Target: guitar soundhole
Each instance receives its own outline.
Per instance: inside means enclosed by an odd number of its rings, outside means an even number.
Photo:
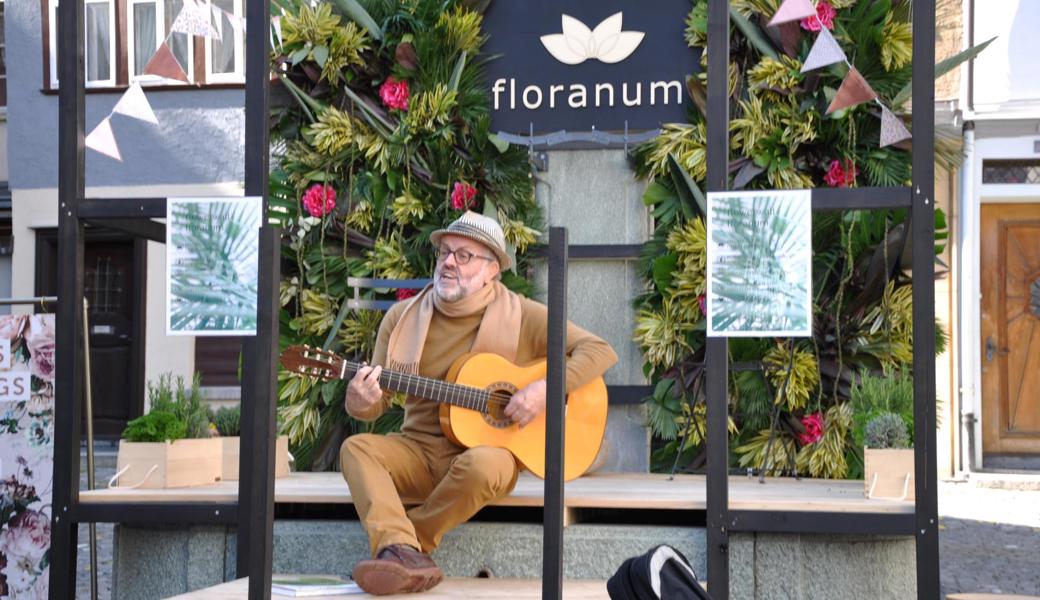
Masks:
[[[508,382],[497,382],[490,385],[485,388],[493,395],[488,403],[488,410],[483,415],[485,422],[491,426],[496,428],[503,429],[508,427],[513,424],[512,420],[504,414],[509,398],[519,389],[516,386]]]

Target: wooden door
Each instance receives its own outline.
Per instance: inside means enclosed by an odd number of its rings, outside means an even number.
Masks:
[[[982,349],[983,451],[992,454],[1040,454],[1040,203],[1023,204],[986,204],[982,205],[981,242],[981,272],[982,306],[981,323]]]

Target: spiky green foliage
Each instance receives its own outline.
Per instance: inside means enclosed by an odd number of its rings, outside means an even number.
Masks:
[[[799,472],[822,477],[856,476],[861,473],[863,417],[877,409],[864,407],[863,391],[874,386],[870,376],[907,378],[912,357],[911,305],[906,211],[814,213],[812,239],[813,337],[793,346],[785,341],[730,339],[730,360],[761,365],[764,370],[731,372],[730,400],[737,431],[734,441],[736,465],[760,467],[768,461],[770,473],[782,473],[795,459]],[[876,105],[868,103],[826,115],[826,109],[847,70],[842,64],[803,74],[799,71],[817,35],[797,28],[797,39],[766,35],[765,24],[779,7],[780,0],[732,0],[729,76],[730,144],[729,189],[813,188],[826,185],[824,178],[835,164],[854,173],[852,186],[900,186],[911,181],[911,157],[906,146],[879,148],[879,117]],[[654,216],[655,233],[645,247],[638,267],[647,287],[635,301],[636,339],[645,356],[644,370],[656,390],[647,400],[649,426],[661,442],[653,464],[658,468],[670,468],[678,456],[680,469],[698,465],[702,448],[678,445],[685,430],[694,441],[702,434],[683,399],[702,395],[705,322],[698,303],[703,290],[704,251],[695,235],[703,217],[706,168],[705,86],[703,73],[687,81],[695,107],[687,123],[665,124],[660,136],[633,150],[635,172],[650,181],[643,199]],[[833,33],[851,61],[880,95],[880,99],[899,113],[905,111],[910,77],[911,20],[904,2],[834,0],[837,16]],[[707,32],[707,0],[694,0],[685,28],[686,43],[703,50]],[[801,446],[801,419],[818,412],[826,424],[822,439]],[[955,147],[937,142],[937,160],[955,165]],[[945,215],[936,210],[937,252],[941,252],[946,235]],[[979,53],[977,48],[937,67],[937,77],[954,64]],[[733,289],[734,295],[750,296],[757,291]],[[937,333],[937,351],[946,341]]]
[[[535,201],[526,148],[505,144],[491,133],[488,99],[483,90],[483,65],[491,58],[482,54],[481,15],[461,0],[328,0],[312,3],[284,0],[283,43],[272,57],[272,69],[279,74],[285,100],[276,110],[271,136],[275,152],[270,188],[272,213],[285,228],[283,281],[280,289],[282,344],[307,343],[369,360],[381,313],[346,311],[344,301],[355,293],[345,283],[349,276],[401,279],[430,277],[435,260],[428,236],[462,214],[450,197],[457,182],[472,186],[478,190],[472,209],[497,218],[518,254],[516,271],[504,274],[503,283],[520,292],[531,290],[527,250],[538,241],[545,224]],[[334,462],[343,436],[361,430],[387,431],[400,426],[401,410],[396,408],[373,425],[351,421],[343,411],[344,382],[322,383],[283,372],[279,374],[279,414],[300,468],[324,469]],[[305,191],[318,184],[328,185],[336,192],[335,207],[330,214],[310,214],[300,203]],[[407,108],[386,103],[379,90],[386,82],[407,83]],[[396,289],[361,290],[367,298],[394,299]]]
[[[883,413],[868,421],[864,430],[864,444],[867,448],[878,449],[897,448],[908,448],[909,442],[906,424],[900,416],[892,413]]]
[[[171,416],[182,428],[170,429],[169,420],[163,416],[153,417],[134,426],[134,432],[128,435],[150,435],[149,431],[159,436],[159,439],[145,440],[138,441],[160,441],[164,439],[195,438],[209,438],[209,411],[201,392],[199,373],[193,376],[190,386],[186,386],[183,376],[173,377],[172,373],[162,373],[156,381],[147,383],[147,391],[149,401],[148,414],[155,413]],[[177,438],[162,437],[170,434],[170,432],[181,432]]]
[[[231,407],[221,407],[214,415],[213,422],[219,434],[224,437],[231,437],[238,436],[240,432],[241,408],[239,404]]]

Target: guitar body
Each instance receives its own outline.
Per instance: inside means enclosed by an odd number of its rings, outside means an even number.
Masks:
[[[493,406],[487,413],[443,403],[440,408],[440,419],[443,432],[451,440],[466,447],[491,446],[508,449],[524,467],[540,478],[545,477],[545,453],[546,411],[522,429],[502,414],[506,404],[501,403]],[[597,378],[568,394],[565,410],[565,430],[564,479],[569,481],[582,475],[593,463],[601,447],[607,419],[607,391],[602,378]],[[463,385],[499,392],[505,397],[546,375],[546,361],[542,360],[523,366],[517,365],[494,353],[477,353],[462,356],[454,363],[447,376],[448,380]]]

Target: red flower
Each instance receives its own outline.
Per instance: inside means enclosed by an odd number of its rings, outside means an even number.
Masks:
[[[847,187],[855,183],[856,177],[858,176],[859,170],[851,160],[846,160],[843,168],[840,160],[833,160],[828,171],[824,176],[824,182],[831,187]]]
[[[335,207],[336,194],[334,189],[330,185],[317,184],[313,184],[305,193],[302,198],[302,202],[304,207],[311,216],[316,217],[322,217],[332,212]]]
[[[403,80],[397,80],[389,76],[379,88],[379,95],[386,108],[407,111],[409,99],[409,89],[407,81]]]
[[[707,316],[706,309],[706,294],[701,294],[697,299],[699,308],[701,315]]]
[[[455,182],[451,196],[451,205],[456,210],[467,210],[475,207],[476,203],[474,199],[477,194],[477,189],[469,184],[461,182]]]
[[[821,24],[830,30],[834,29],[833,21],[836,16],[836,10],[825,0],[820,0],[816,7],[817,13],[817,17],[808,17],[802,20],[800,24],[803,29],[810,31],[817,32],[821,30]]]
[[[396,290],[396,300],[401,301],[416,296],[419,290],[413,289],[401,288]]]
[[[815,443],[822,439],[824,431],[824,423],[822,414],[819,412],[804,416],[800,421],[805,431],[798,435],[800,442],[804,445],[810,445]]]

